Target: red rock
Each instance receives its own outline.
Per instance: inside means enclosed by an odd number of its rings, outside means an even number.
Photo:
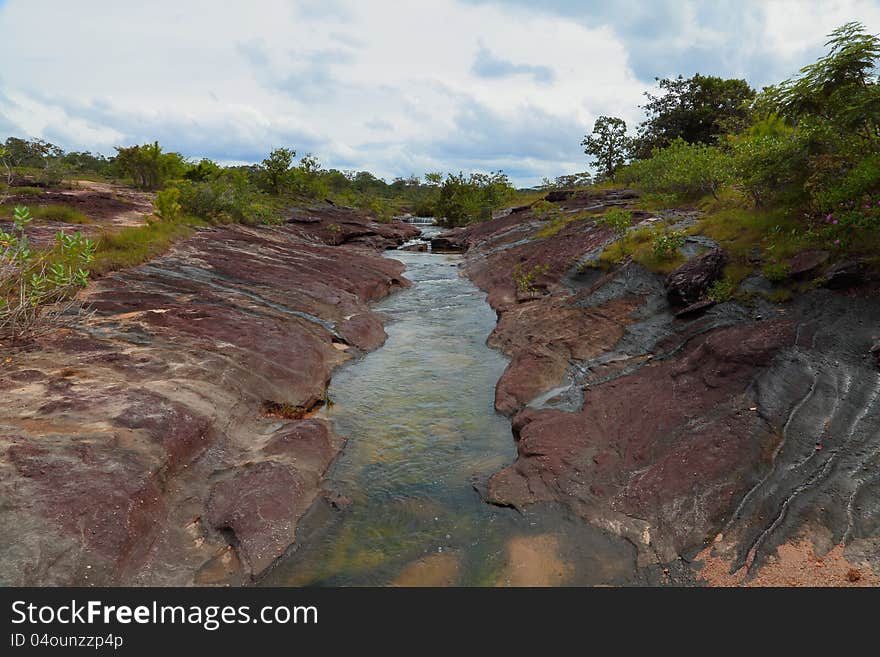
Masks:
[[[303,480],[292,467],[273,461],[265,461],[244,467],[230,479],[217,484],[212,491],[208,506],[209,520],[214,528],[232,530],[253,575],[259,575],[279,557],[294,540],[296,521],[305,510],[303,506],[306,499]]]
[[[717,248],[692,259],[680,266],[667,277],[666,285],[668,301],[675,306],[690,306],[702,300],[712,283],[721,277],[726,260],[726,256],[723,250]]]
[[[810,277],[829,259],[830,255],[827,251],[819,250],[807,250],[799,253],[788,260],[789,269],[788,273],[791,278],[798,279],[804,279]]]
[[[745,391],[757,368],[765,366],[780,348],[794,342],[794,326],[788,322],[764,323],[715,331],[695,341],[680,359],[642,368],[633,374],[587,389],[581,412],[529,411],[529,422],[520,429],[517,462],[490,478],[489,497],[495,503],[520,506],[540,501],[556,501],[571,505],[578,513],[595,522],[613,522],[617,512],[645,520],[653,533],[654,548],[669,556],[699,540],[728,508],[729,499],[746,486],[743,476],[766,451],[775,438],[761,420],[740,413],[739,396]]]
[[[0,423],[6,428],[0,438],[0,532],[15,539],[0,554],[0,582],[7,584],[92,584],[185,585],[214,582],[241,583],[267,565],[293,542],[296,523],[318,494],[321,478],[343,443],[318,419],[287,423],[264,439],[261,430],[278,422],[260,413],[264,400],[309,408],[323,401],[331,370],[348,357],[333,345],[343,341],[363,350],[373,349],[386,339],[379,316],[369,310],[368,304],[407,284],[401,262],[381,257],[375,250],[413,238],[419,230],[405,224],[378,224],[352,210],[324,205],[308,209],[309,221],[274,227],[226,226],[202,230],[146,265],[116,272],[95,281],[83,295],[95,312],[87,328],[57,331],[16,355],[13,365],[5,365]],[[230,532],[215,530],[214,523],[234,531],[241,559],[230,558]]]

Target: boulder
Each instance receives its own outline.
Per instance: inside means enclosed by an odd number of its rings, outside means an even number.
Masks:
[[[417,244],[406,245],[399,247],[399,250],[414,252],[427,252],[428,248],[427,243],[421,243]]]
[[[807,250],[799,253],[788,260],[789,270],[789,276],[794,279],[801,280],[811,278],[828,259],[830,255],[827,251],[819,250]]]
[[[864,282],[864,271],[861,263],[854,261],[844,261],[831,266],[826,273],[823,283],[825,287],[832,289],[843,289],[856,286]]]
[[[572,198],[574,194],[574,190],[555,190],[551,191],[544,197],[546,201],[551,202],[561,202]]]
[[[464,252],[466,249],[466,244],[458,238],[458,236],[454,233],[447,233],[436,237],[431,240],[431,250],[434,252]]]
[[[712,283],[721,277],[726,260],[726,254],[722,249],[716,248],[708,252],[694,258],[679,267],[668,276],[666,283],[667,298],[673,306],[689,306],[701,300]]]

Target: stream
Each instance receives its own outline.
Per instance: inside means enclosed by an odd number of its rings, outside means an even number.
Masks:
[[[543,505],[525,513],[484,503],[473,485],[514,461],[516,450],[508,419],[494,411],[494,386],[507,364],[506,358],[484,344],[497,321],[482,292],[460,273],[461,256],[391,250],[385,255],[403,262],[412,287],[394,294],[373,306],[388,317],[386,345],[336,370],[328,392],[333,404],[322,413],[348,441],[328,475],[323,488],[347,500],[339,511],[320,501],[300,523],[296,548],[272,569],[260,584],[277,586],[340,585],[510,585],[619,584],[631,581],[636,568],[633,546],[590,526],[561,509]],[[438,230],[427,226],[426,236]]]

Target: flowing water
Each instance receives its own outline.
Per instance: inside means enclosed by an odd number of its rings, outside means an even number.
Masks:
[[[458,585],[608,583],[625,581],[633,567],[633,555],[628,545],[554,509],[525,514],[484,504],[473,485],[515,460],[516,451],[508,420],[493,410],[494,387],[508,361],[484,344],[496,321],[483,293],[458,272],[461,256],[395,251],[388,255],[403,262],[413,286],[376,304],[374,309],[387,315],[385,346],[335,371],[329,392],[333,404],[325,413],[348,443],[329,474],[324,488],[351,501],[335,512],[325,503],[317,505],[298,529],[297,549],[282,560],[261,583],[272,585],[383,585],[387,584]]]

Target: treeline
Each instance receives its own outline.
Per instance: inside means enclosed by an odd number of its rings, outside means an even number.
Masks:
[[[343,171],[323,167],[315,156],[307,154],[299,158],[293,148],[276,148],[259,164],[239,166],[223,166],[208,159],[193,162],[175,152],[165,151],[158,142],[117,148],[112,157],[86,152],[67,152],[50,142],[9,137],[3,144],[4,162],[19,175],[22,184],[55,185],[72,176],[90,176],[125,181],[139,189],[159,192],[158,203],[167,219],[183,212],[213,221],[260,223],[276,221],[285,204],[327,200],[361,209],[387,222],[394,215],[409,212],[417,215],[442,217],[451,227],[486,218],[512,198],[516,191],[504,172],[459,174],[426,173],[423,179],[415,175],[396,178],[389,183],[367,171]]]
[[[880,86],[877,73],[880,40],[855,21],[830,33],[826,55],[787,80],[756,92],[743,80],[730,80],[700,75],[659,81],[663,96],[648,95],[649,102],[644,106],[647,116],[634,137],[628,136],[625,122],[615,117],[599,117],[592,133],[584,138],[585,152],[593,157],[601,178],[637,186],[663,200],[694,199],[703,195],[746,203],[755,208],[777,208],[800,217],[800,230],[830,248],[844,249],[856,244],[869,233],[876,234],[880,220]]]

